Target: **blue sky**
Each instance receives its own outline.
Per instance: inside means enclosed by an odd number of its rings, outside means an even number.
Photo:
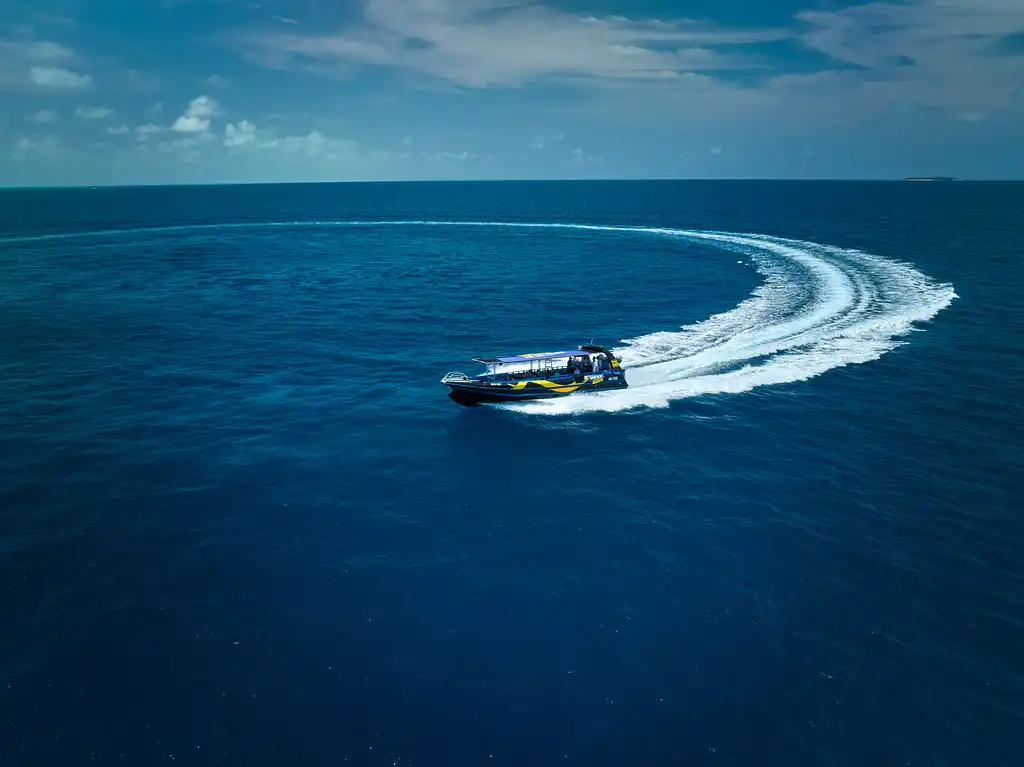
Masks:
[[[816,0],[159,0],[0,0],[0,185],[424,179],[625,177],[874,178],[922,174],[985,178],[1024,178],[1024,0],[897,0],[863,3]]]

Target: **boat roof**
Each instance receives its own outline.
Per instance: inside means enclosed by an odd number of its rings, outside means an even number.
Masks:
[[[589,352],[576,349],[561,351],[537,353],[531,353],[502,357],[481,357],[473,358],[474,361],[486,364],[493,364],[498,363],[505,364],[558,358],[562,358],[587,355]]]

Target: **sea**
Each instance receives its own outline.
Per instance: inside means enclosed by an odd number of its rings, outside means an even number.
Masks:
[[[15,767],[105,765],[438,767],[661,766],[985,767],[1022,764],[1024,720],[1024,182],[526,181],[37,189],[0,191],[0,765]],[[593,341],[621,354],[630,388],[544,401],[464,408],[448,398],[443,375],[481,370],[473,357],[570,349]]]

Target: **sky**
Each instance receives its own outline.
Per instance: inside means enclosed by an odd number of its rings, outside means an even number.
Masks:
[[[1024,179],[1024,0],[627,0],[20,0],[0,0],[0,186],[214,183],[371,180],[601,178],[898,178],[910,175],[949,175],[965,178]]]

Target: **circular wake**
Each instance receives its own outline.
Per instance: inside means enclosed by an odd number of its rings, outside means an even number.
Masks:
[[[901,344],[900,338],[914,329],[914,323],[931,319],[957,297],[951,284],[937,283],[908,264],[864,252],[803,241],[760,235],[662,228],[549,223],[387,220],[383,221],[308,221],[185,225],[143,229],[65,233],[0,239],[1,243],[212,229],[285,227],[412,226],[475,226],[628,232],[708,243],[749,256],[765,280],[750,297],[733,309],[674,331],[661,331],[626,340],[615,351],[622,358],[630,387],[624,390],[503,405],[520,412],[558,414],[666,406],[673,400],[707,394],[744,392],[759,386],[801,381],[842,366],[874,360]]]
[[[855,250],[758,234],[739,234],[662,228],[582,226],[589,229],[644,232],[682,240],[704,241],[749,256],[766,280],[747,299],[733,309],[675,331],[656,332],[623,341],[626,346],[618,348],[630,385],[630,389],[562,399],[536,401],[506,406],[520,411],[551,414],[625,410],[640,407],[665,407],[673,400],[701,395],[744,392],[760,386],[805,380],[841,366],[872,361],[901,344],[900,338],[914,329],[913,324],[931,318],[957,298],[952,285],[937,283],[908,264]]]

